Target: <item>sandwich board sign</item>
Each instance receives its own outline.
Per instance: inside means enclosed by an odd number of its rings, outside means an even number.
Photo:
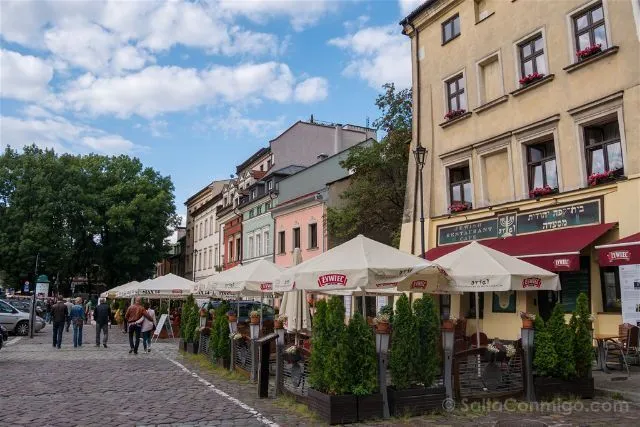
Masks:
[[[168,315],[165,313],[163,314],[162,314],[159,320],[155,330],[153,334],[153,339],[157,340],[158,339],[161,332],[166,322],[167,333],[173,338],[175,338],[171,325],[171,321],[167,322]]]

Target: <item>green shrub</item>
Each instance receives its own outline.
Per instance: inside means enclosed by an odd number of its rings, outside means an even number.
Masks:
[[[438,338],[440,331],[440,322],[435,302],[430,295],[426,295],[414,301],[414,309],[419,345],[415,362],[415,372],[417,381],[427,387],[431,386],[435,379],[441,372],[440,362],[438,348],[439,342]]]
[[[209,350],[211,358],[215,362],[216,358],[230,359],[230,344],[228,320],[226,314],[230,307],[229,303],[223,300],[216,310],[215,320],[211,328],[209,343]]]
[[[346,338],[348,358],[347,359],[348,366],[347,371],[350,381],[349,390],[352,394],[359,395],[366,395],[373,394],[377,388],[377,358],[375,340],[374,334],[361,313],[355,313],[351,319],[347,328]]]
[[[396,388],[401,389],[409,388],[415,377],[415,353],[418,347],[418,334],[414,317],[412,313],[408,297],[403,293],[398,300],[392,325],[392,345],[389,364],[393,384]]]
[[[533,364],[536,371],[539,376],[552,376],[555,372],[558,361],[558,357],[555,350],[554,339],[544,322],[541,316],[537,316],[535,320],[535,332],[534,341],[535,354]]]
[[[551,316],[546,324],[546,328],[549,332],[553,341],[555,352],[557,356],[557,362],[552,376],[556,378],[568,379],[576,375],[573,345],[574,345],[574,334],[569,326],[565,323],[563,304],[557,304],[554,308]]]
[[[310,364],[309,383],[312,388],[323,393],[327,393],[327,384],[325,380],[326,358],[328,355],[327,345],[328,347],[327,332],[327,312],[328,308],[326,300],[319,300],[316,304],[316,312],[313,319],[312,350],[310,360]]]
[[[190,342],[191,333],[189,330],[189,326],[191,322],[191,317],[192,305],[195,305],[195,298],[190,294],[184,302],[182,306],[180,321],[180,333],[183,338],[186,342]]]
[[[327,329],[328,355],[325,367],[325,381],[329,394],[339,395],[349,392],[350,376],[348,371],[349,367],[349,350],[350,346],[346,336],[345,313],[345,309],[342,298],[334,296],[329,300],[327,314],[327,320],[326,325]]]
[[[392,324],[393,322],[393,318],[394,314],[393,309],[393,305],[389,304],[390,305],[385,305],[382,307],[381,308],[379,314],[385,314],[389,315],[389,323]]]
[[[588,302],[588,296],[584,293],[580,293],[576,302],[576,308],[572,316],[570,323],[570,328],[574,335],[573,348],[573,354],[575,362],[575,368],[577,376],[581,378],[587,377],[592,368],[593,354],[591,328],[591,315]]]

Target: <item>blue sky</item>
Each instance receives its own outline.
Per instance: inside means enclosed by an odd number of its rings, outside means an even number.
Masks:
[[[184,200],[215,178],[227,178],[239,163],[298,119],[308,119],[311,114],[319,120],[363,125],[378,116],[374,101],[383,82],[391,81],[401,88],[410,85],[409,40],[400,34],[399,20],[421,2],[413,0],[366,1],[243,0],[177,1],[4,1],[0,2],[0,91],[1,99],[0,144],[18,147],[33,143],[62,152],[78,153],[131,154],[174,180],[177,212],[184,212]]]

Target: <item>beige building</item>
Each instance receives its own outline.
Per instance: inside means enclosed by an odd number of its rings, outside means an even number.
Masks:
[[[427,258],[434,259],[474,239],[560,274],[562,289],[558,294],[533,291],[483,295],[480,306],[482,329],[489,337],[515,338],[519,333],[518,310],[547,315],[555,303],[561,302],[569,312],[579,292],[588,293],[593,313],[597,313],[595,333],[615,333],[621,320],[619,268],[599,266],[595,247],[640,232],[640,0],[573,0],[553,1],[429,0],[401,22],[405,34],[411,38],[413,61],[414,113],[413,149],[420,142],[428,151],[423,173]],[[401,248],[418,254],[420,250],[419,202],[415,161],[411,158]],[[441,311],[460,317],[474,317],[475,301],[468,295],[441,298]],[[467,334],[474,333],[474,322],[468,322]]]

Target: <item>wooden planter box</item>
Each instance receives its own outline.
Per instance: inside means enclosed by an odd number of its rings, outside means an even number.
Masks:
[[[187,344],[183,338],[180,338],[179,343],[179,350],[183,351],[187,351]]]
[[[310,388],[308,391],[308,401],[310,408],[316,412],[323,420],[332,425],[337,424],[353,423],[358,421],[358,412],[357,397],[353,395],[343,395],[335,396],[325,394]]]
[[[219,358],[215,359],[217,365],[222,367],[227,370],[230,369],[230,359],[222,358]]]
[[[383,419],[383,399],[381,393],[378,393],[365,396],[357,396],[357,405],[358,421],[360,422],[370,420],[379,419]]]
[[[424,388],[420,387],[398,390],[390,386],[387,390],[390,414],[393,416],[405,416],[403,415],[416,416],[425,414],[442,409],[442,403],[446,398],[446,392],[444,387],[440,387]]]
[[[547,377],[534,377],[534,387],[536,399],[539,401],[551,400],[558,396],[568,397],[570,396],[582,398],[594,398],[594,382],[593,378],[584,378],[572,380],[565,380]]]
[[[199,342],[197,341],[193,342],[190,342],[186,344],[186,351],[191,354],[198,354],[199,346]]]

